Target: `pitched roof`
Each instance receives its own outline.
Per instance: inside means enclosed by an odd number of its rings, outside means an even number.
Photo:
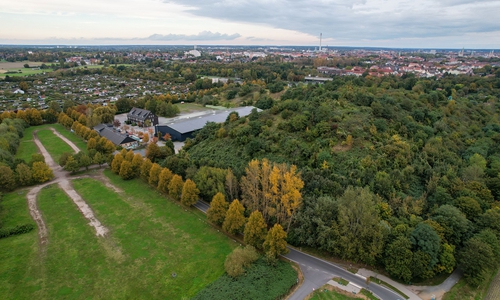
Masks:
[[[102,136],[106,138],[112,142],[116,145],[119,145],[132,142],[135,142],[135,140],[128,136],[120,133],[107,126],[106,124],[100,124],[94,127],[94,129]],[[97,129],[100,128],[99,130]]]
[[[222,123],[226,121],[227,118],[231,112],[237,112],[240,117],[248,116],[255,107],[251,106],[245,106],[247,107],[242,107],[230,109],[219,111],[214,111],[213,113],[197,117],[185,119],[181,119],[177,121],[170,123],[156,126],[167,126],[173,129],[182,134],[192,132],[203,128],[206,124],[208,122]],[[257,108],[258,112],[263,110]]]
[[[152,114],[151,111],[134,107],[133,107],[129,113],[128,112],[127,117],[131,117],[140,119],[145,120],[148,115]]]

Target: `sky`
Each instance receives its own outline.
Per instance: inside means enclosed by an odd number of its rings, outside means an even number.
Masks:
[[[500,22],[497,17],[500,10],[500,1],[478,0],[273,0],[90,0],[0,0],[0,44],[43,44],[88,45],[110,44],[137,45],[269,45],[284,46],[293,45],[318,46],[320,33],[322,33],[322,46],[382,47],[436,49],[441,48],[500,49]]]

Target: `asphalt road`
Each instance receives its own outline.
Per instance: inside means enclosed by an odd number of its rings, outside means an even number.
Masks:
[[[392,300],[403,299],[403,297],[389,289],[372,282],[366,285],[366,278],[352,273],[331,263],[304,253],[289,247],[290,252],[284,256],[290,260],[296,262],[300,267],[304,276],[304,281],[300,288],[295,293],[289,297],[289,300],[302,300],[310,293],[324,285],[333,277],[340,277],[362,288],[364,288],[372,292],[382,299],[385,300]]]
[[[289,247],[290,252],[286,255],[284,257],[298,264],[300,267],[304,276],[304,283],[287,300],[302,300],[309,294],[325,284],[334,277],[340,277],[362,288],[369,290],[375,294],[380,298],[384,300],[402,300],[403,297],[389,289],[374,283],[366,284],[366,278],[352,273],[331,263],[304,253]],[[205,213],[210,206],[206,203],[202,201],[198,201],[194,206]]]

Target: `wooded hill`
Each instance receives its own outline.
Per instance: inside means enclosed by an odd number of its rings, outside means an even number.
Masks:
[[[323,250],[341,258],[385,268],[391,275],[405,281],[426,279],[443,272],[449,273],[457,266],[461,267],[472,283],[480,282],[497,266],[500,249],[500,207],[498,201],[500,194],[500,129],[499,112],[500,78],[446,76],[440,80],[422,79],[409,75],[401,78],[389,76],[381,78],[359,77],[338,77],[323,85],[299,85],[288,88],[277,101],[263,96],[254,105],[266,109],[260,113],[254,112],[244,119],[232,114],[224,124],[209,124],[186,144],[187,153],[167,158],[163,165],[191,178],[198,170],[188,165],[205,170],[209,167],[232,170],[238,179],[247,174],[248,162],[255,159],[298,166],[304,184],[302,204],[293,218],[287,239],[293,245],[305,245]],[[278,221],[271,218],[268,225]]]

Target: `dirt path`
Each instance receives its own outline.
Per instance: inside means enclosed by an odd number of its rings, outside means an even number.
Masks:
[[[56,130],[54,128],[50,128],[54,134],[60,138],[65,142],[77,153],[81,151],[77,146],[68,139],[62,135]]]
[[[52,158],[38,138],[35,130],[33,133],[33,139],[48,166],[53,170],[54,175],[54,179],[41,185],[32,188],[27,195],[28,206],[32,217],[35,221],[39,229],[40,244],[44,245],[48,243],[48,232],[41,213],[37,205],[37,195],[42,188],[53,183],[57,183],[73,201],[77,206],[80,211],[89,221],[90,226],[94,227],[97,236],[105,236],[109,231],[95,216],[92,210],[82,198],[74,189],[70,181],[69,173],[60,166],[54,162]],[[78,147],[66,138],[61,135],[53,128],[50,129],[63,140],[76,152],[80,151]]]
[[[31,215],[33,219],[36,223],[38,227],[38,232],[40,240],[40,244],[43,246],[47,244],[48,240],[47,241],[48,232],[46,226],[44,222],[41,214],[37,206],[37,195],[42,188],[49,184],[40,185],[33,188],[28,192],[27,197],[29,210]],[[52,185],[52,182],[48,183]]]

